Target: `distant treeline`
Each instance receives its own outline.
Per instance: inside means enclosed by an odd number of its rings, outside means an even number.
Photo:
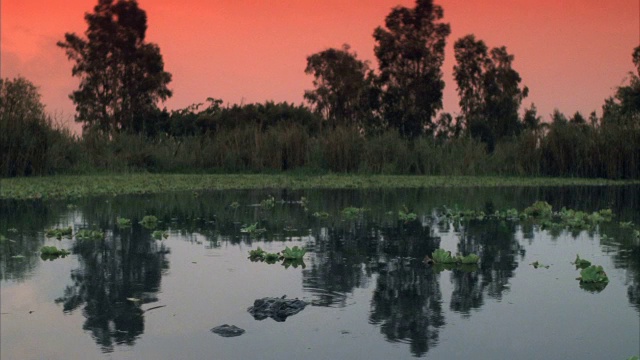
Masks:
[[[272,103],[223,106],[223,100],[209,98],[206,104],[196,104],[177,111],[159,110],[157,103],[170,97],[171,74],[165,71],[158,45],[145,42],[146,14],[134,0],[101,1],[85,18],[88,26],[84,37],[68,33],[59,45],[74,64],[72,74],[80,79],[80,87],[69,96],[76,106],[76,121],[83,124],[82,136],[75,136],[61,126],[54,126],[45,111],[36,87],[25,78],[0,79],[0,177],[113,171],[196,172],[254,172],[277,171],[382,173],[387,174],[550,176],[622,179],[640,178],[640,45],[631,56],[638,73],[629,73],[629,85],[620,86],[602,107],[602,116],[577,114],[566,116],[556,109],[549,122],[543,122],[533,104],[521,111],[522,102],[530,93],[513,66],[514,57],[504,46],[491,48],[471,34],[454,41],[455,65],[453,69],[461,112],[455,116],[442,111],[442,69],[446,40],[451,31],[448,23],[443,23],[444,10],[432,0],[416,0],[415,8],[394,7],[385,19],[385,26],[374,29],[376,68],[358,59],[348,46],[327,49],[307,57],[306,73],[313,76],[313,89],[304,92],[306,105]]]
[[[37,175],[140,171],[159,172],[275,172],[292,170],[311,174],[332,172],[345,173],[400,174],[594,177],[616,179],[640,179],[640,127],[592,118],[584,122],[579,114],[568,119],[557,111],[551,123],[536,129],[525,129],[518,135],[498,141],[491,153],[486,143],[462,133],[457,136],[422,136],[406,139],[395,128],[364,136],[361,129],[354,126],[328,126],[321,116],[305,107],[282,103],[251,104],[221,107],[219,101],[211,101],[208,107],[201,110],[195,107],[169,113],[163,110],[138,133],[106,134],[98,131],[86,132],[79,138],[60,126],[53,126],[43,112],[23,114],[6,111],[10,99],[5,98],[0,116],[0,173],[3,177]],[[29,84],[23,78],[3,85],[3,91],[8,85]]]

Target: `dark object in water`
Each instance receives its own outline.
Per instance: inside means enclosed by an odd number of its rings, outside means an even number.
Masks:
[[[211,330],[212,332],[217,334],[223,337],[234,337],[242,335],[242,334],[246,331],[234,325],[232,325],[225,324],[212,328]]]
[[[257,320],[262,320],[270,317],[278,322],[284,322],[288,316],[295,315],[304,309],[308,303],[302,300],[296,299],[285,299],[286,295],[281,298],[269,298],[267,297],[255,300],[253,305],[246,310]]]

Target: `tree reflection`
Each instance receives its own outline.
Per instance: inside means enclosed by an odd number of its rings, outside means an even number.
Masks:
[[[131,228],[121,230],[116,228],[101,241],[76,241],[72,251],[77,254],[80,267],[71,272],[72,285],[66,287],[63,296],[55,301],[62,304],[65,312],[72,312],[84,305],[82,310],[86,320],[82,328],[89,331],[105,352],[112,351],[114,343],[131,345],[144,330],[143,304],[157,301],[156,294],[159,289],[162,273],[169,267],[165,255],[169,252],[163,243],[151,239],[148,231],[136,224]]]
[[[371,302],[370,323],[380,325],[380,331],[388,341],[408,342],[412,353],[416,356],[422,356],[432,347],[437,344],[440,330],[445,324],[442,308],[442,296],[439,283],[439,276],[420,261],[439,246],[440,238],[435,236],[431,227],[415,221],[409,223],[386,227],[380,230],[378,259],[376,269],[378,275]]]

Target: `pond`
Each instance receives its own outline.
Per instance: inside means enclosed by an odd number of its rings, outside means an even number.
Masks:
[[[257,190],[85,198],[61,201],[0,201],[1,359],[393,359],[420,357],[432,359],[625,359],[640,353],[640,186],[553,188],[485,188],[374,190]],[[610,208],[614,216],[590,223],[559,220],[559,212],[548,222],[520,215],[536,201],[547,201],[557,213],[564,207],[590,213]],[[247,311],[258,299],[283,297],[287,300],[301,299],[308,304],[302,310],[284,317],[255,318]],[[576,279],[582,274],[573,263],[577,255],[604,269],[609,283],[591,286]],[[479,264],[467,266],[430,264],[427,258],[438,248],[464,255],[478,254]],[[301,261],[250,261],[248,252],[260,248],[271,254],[296,246],[307,250]],[[245,330],[240,336],[223,337],[210,330],[225,323]],[[62,257],[40,255],[41,246],[55,246],[71,253]],[[47,230],[71,227],[72,236],[48,234]]]

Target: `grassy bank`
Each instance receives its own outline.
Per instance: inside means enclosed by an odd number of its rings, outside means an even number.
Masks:
[[[101,195],[142,194],[176,191],[192,191],[238,189],[283,188],[297,189],[306,188],[410,188],[433,187],[468,187],[553,186],[586,186],[640,184],[640,181],[619,181],[596,179],[524,177],[431,176],[355,175],[303,175],[277,174],[271,175],[251,174],[199,175],[165,174],[151,174],[142,173],[136,174],[34,177],[0,179],[0,199],[68,198]]]

